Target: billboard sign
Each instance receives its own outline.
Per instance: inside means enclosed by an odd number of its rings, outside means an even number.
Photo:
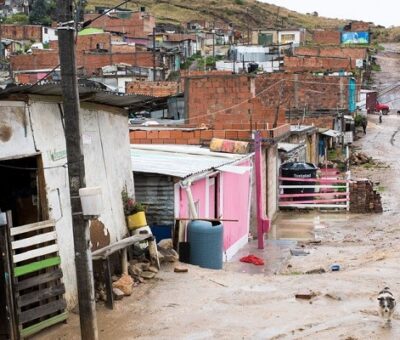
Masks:
[[[343,44],[369,44],[370,40],[370,33],[368,32],[342,32],[341,36],[341,40]]]

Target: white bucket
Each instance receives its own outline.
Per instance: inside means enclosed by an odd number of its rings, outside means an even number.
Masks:
[[[102,191],[100,187],[88,187],[79,189],[79,194],[81,201],[83,215],[88,216],[98,216],[102,214],[103,208],[102,195]]]

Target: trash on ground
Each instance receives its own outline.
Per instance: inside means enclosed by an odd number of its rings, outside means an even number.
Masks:
[[[310,254],[310,252],[308,251],[303,250],[305,249],[290,249],[290,252],[292,256],[306,256]]]
[[[240,262],[249,263],[256,265],[264,265],[264,260],[254,255],[247,255],[249,256],[242,257],[240,260]]]

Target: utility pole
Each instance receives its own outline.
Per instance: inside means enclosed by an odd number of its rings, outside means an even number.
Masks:
[[[69,181],[73,231],[79,307],[81,338],[87,340],[96,340],[98,336],[95,303],[92,260],[89,246],[90,242],[88,223],[83,216],[79,194],[79,189],[85,187],[85,181],[84,158],[82,149],[81,130],[79,115],[79,98],[76,67],[75,44],[75,27],[73,9],[73,0],[58,0],[58,17],[59,23],[58,30],[59,52],[61,71],[66,143]]]
[[[153,80],[155,83],[156,79],[156,29],[154,26],[153,31]]]

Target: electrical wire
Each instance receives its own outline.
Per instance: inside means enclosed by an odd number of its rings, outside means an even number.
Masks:
[[[39,168],[27,167],[14,166],[10,165],[2,164],[0,162],[0,168],[4,168],[16,170],[31,171],[38,171],[39,169]],[[65,164],[54,166],[40,168],[41,169],[47,170],[48,169],[63,168],[67,168],[68,164],[69,163],[65,163]]]
[[[126,0],[120,4],[104,12],[95,18],[90,20],[85,21],[82,25],[82,27],[77,31],[79,32],[81,31],[94,22],[94,21],[107,14],[111,11],[127,3],[133,1],[131,0]],[[49,71],[46,75],[39,80],[33,84],[27,89],[29,90],[38,85],[45,80],[55,71],[62,65],[60,64],[56,65],[58,66],[53,67],[53,69]],[[78,24],[75,17],[75,25],[77,25]],[[77,36],[75,40],[75,46],[77,43]],[[76,3],[75,1],[75,5],[76,7]]]

